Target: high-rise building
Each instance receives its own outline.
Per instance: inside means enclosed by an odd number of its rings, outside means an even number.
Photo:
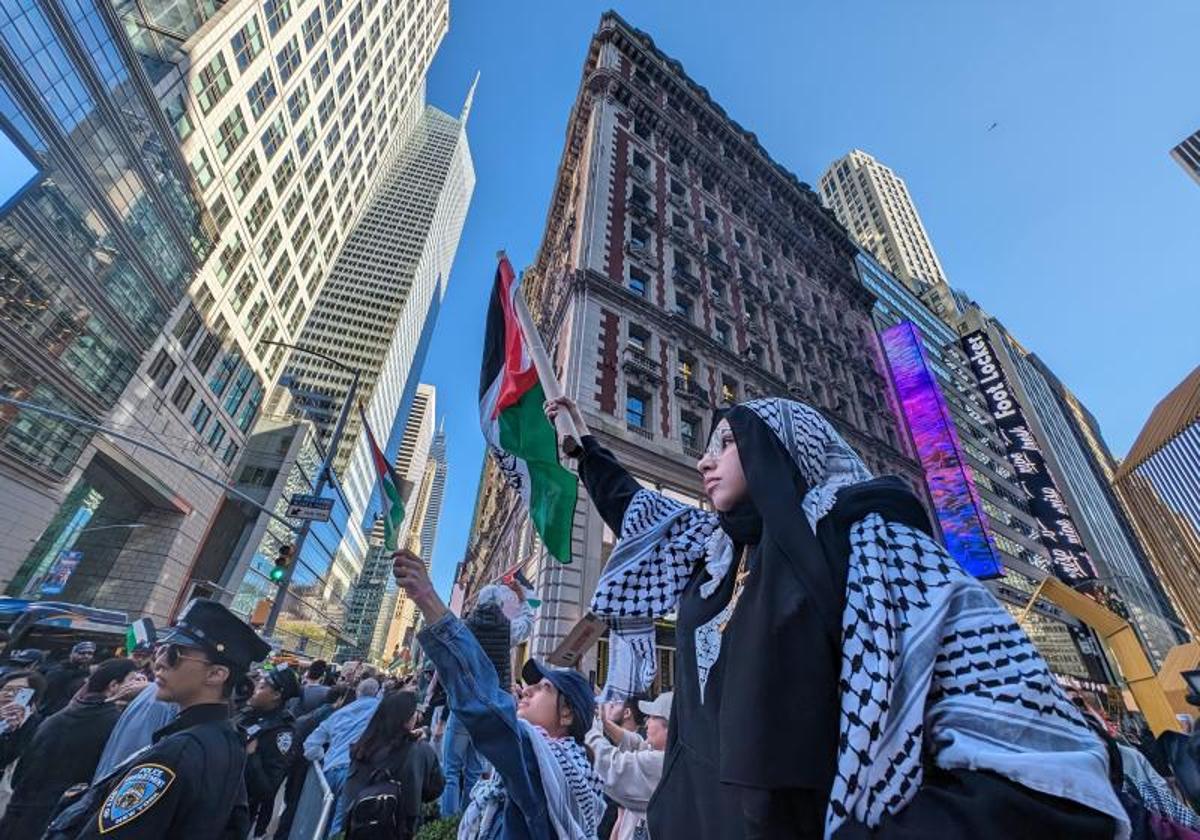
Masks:
[[[366,561],[356,579],[349,600],[347,635],[354,642],[344,645],[342,656],[377,657],[382,649],[399,594],[392,572],[392,558],[384,547],[384,529],[381,521],[375,521],[371,530]],[[405,421],[394,467],[397,477],[402,483],[401,493],[405,501],[405,516],[398,545],[407,548],[414,540],[413,534],[418,522],[423,519],[422,492],[434,437],[436,406],[436,391],[433,386],[422,383],[417,386],[409,412]]]
[[[876,472],[902,475],[921,495],[926,488],[908,442],[898,431],[893,398],[871,321],[873,299],[854,275],[855,246],[810,188],[782,167],[649,37],[612,12],[605,13],[588,49],[579,93],[572,109],[541,250],[525,276],[525,294],[568,393],[575,398],[594,432],[642,482],[679,499],[701,505],[701,484],[694,465],[706,442],[712,407],[766,395],[791,395],[821,410]],[[474,590],[517,563],[536,584],[540,605],[531,648],[539,656],[552,650],[584,612],[614,538],[584,497],[576,509],[570,565],[547,558],[518,499],[492,469],[485,477],[467,556]],[[672,630],[662,628],[663,685],[669,685]]]
[[[907,426],[924,469],[935,518],[940,522],[943,540],[949,552],[967,570],[986,580],[985,584],[1022,624],[1054,673],[1073,686],[1089,685],[1099,689],[1111,681],[1098,643],[1087,626],[1048,600],[1038,599],[1026,610],[1040,580],[1054,571],[1049,548],[1041,542],[1042,531],[1020,477],[1029,464],[1011,462],[1007,438],[990,411],[990,402],[975,377],[957,331],[939,318],[910,290],[865,253],[859,255],[859,272],[865,286],[876,296],[875,318]]]
[[[416,530],[411,539],[420,549],[419,553],[427,569],[431,567],[442,506],[447,469],[444,429],[440,428],[433,438],[418,498],[418,503],[414,508],[413,526]],[[402,590],[397,592],[390,613],[384,612],[377,628],[374,650],[387,658],[394,651],[407,650],[416,634],[420,616],[414,604]]]
[[[178,337],[163,330],[183,309],[188,289],[211,246],[212,231],[194,197],[187,167],[111,4],[94,0],[0,3],[0,226],[0,394],[103,425],[109,432],[97,432],[38,412],[0,404],[0,580],[10,595],[84,602],[164,619],[171,610],[220,489],[127,441],[140,440],[188,460],[211,476],[221,476],[239,449],[226,438],[229,424],[201,426],[188,403],[203,382],[170,352]]]
[[[1188,137],[1172,149],[1170,154],[1189,175],[1195,182],[1200,183],[1200,130]]]
[[[960,326],[972,370],[988,399],[989,409],[1004,432],[1010,458],[1039,527],[1039,538],[1048,550],[1053,570],[1062,579],[1128,617],[1151,660],[1159,664],[1178,640],[1169,606],[1164,603],[1143,552],[1087,441],[1089,435],[1100,440],[1093,424],[1084,432],[1063,395],[1070,393],[1039,358],[1022,346],[998,321],[970,303]]]
[[[355,401],[363,405],[366,419],[387,453],[395,453],[403,430],[403,411],[412,397],[448,280],[475,180],[465,129],[473,88],[458,119],[427,105],[373,201],[349,236],[298,342],[359,372]],[[377,487],[375,468],[358,412],[351,412],[334,465],[349,500],[350,515],[369,530],[369,508]],[[294,354],[289,361],[288,375],[298,388],[324,395],[336,407],[348,397],[352,374],[320,357]],[[318,413],[312,417],[325,435],[332,431],[332,415]]]
[[[1151,562],[1176,610],[1194,639],[1200,639],[1200,367],[1197,367],[1155,407],[1129,453],[1114,475],[1114,482],[1147,549]]]
[[[821,194],[838,219],[864,248],[871,252],[890,273],[927,300],[936,313],[944,316],[953,304],[943,269],[903,179],[868,153],[856,149],[830,165],[820,179]]]

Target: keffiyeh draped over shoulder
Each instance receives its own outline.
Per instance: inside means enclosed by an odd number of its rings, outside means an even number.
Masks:
[[[939,544],[917,528],[885,520],[868,508],[851,523],[845,604],[841,615],[840,740],[826,823],[827,838],[851,818],[875,828],[886,815],[900,812],[920,789],[925,760],[945,769],[988,770],[1035,791],[1077,802],[1116,819],[1119,837],[1128,837],[1129,823],[1107,777],[1107,752],[1064,695],[1035,647],[986,588],[960,568]],[[716,516],[644,490],[633,497],[591,607],[610,622],[608,698],[626,697],[647,689],[654,677],[653,618],[671,614],[690,577],[701,567],[707,575],[700,594],[707,598],[732,565],[732,546]],[[811,528],[835,507],[840,489],[870,480],[870,474],[849,446],[817,411],[794,401],[771,399],[745,403],[782,442],[808,486],[801,507]],[[721,653],[719,634],[707,666]],[[698,661],[702,681],[707,663]]]

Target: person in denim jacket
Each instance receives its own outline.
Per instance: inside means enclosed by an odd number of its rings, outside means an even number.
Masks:
[[[476,748],[496,769],[491,779],[476,785],[460,826],[459,837],[474,840],[594,840],[604,806],[601,782],[592,768],[582,741],[596,712],[591,688],[579,672],[551,668],[531,659],[521,673],[527,685],[518,701],[499,682],[496,670],[464,623],[451,613],[434,591],[422,559],[404,550],[395,555],[394,571],[398,582],[424,615],[426,626],[417,638],[447,691],[448,706],[470,733]]]

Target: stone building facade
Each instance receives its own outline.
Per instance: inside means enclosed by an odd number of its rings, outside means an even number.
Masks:
[[[652,40],[613,13],[606,13],[590,44],[578,96],[572,109],[541,250],[524,276],[525,294],[567,392],[577,399],[593,431],[643,483],[688,502],[702,503],[696,463],[709,435],[713,408],[759,396],[784,395],[807,402],[823,411],[875,472],[899,474],[923,495],[921,471],[896,423],[895,404],[870,318],[874,299],[854,274],[856,246],[810,188],[782,167]],[[541,605],[530,652],[547,654],[583,614],[614,538],[581,492],[576,512],[572,564],[559,565],[545,555],[518,501],[500,484],[490,466],[485,468],[465,569],[474,591],[516,563],[536,582]],[[661,653],[670,657],[670,628],[664,626]]]

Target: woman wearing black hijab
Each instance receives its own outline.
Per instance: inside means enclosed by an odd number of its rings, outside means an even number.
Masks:
[[[583,437],[579,473],[604,521],[619,537],[597,587],[591,608],[610,622],[608,682],[601,700],[621,699],[646,690],[655,673],[654,618],[675,614],[675,696],[663,780],[648,810],[650,834],[658,840],[757,838],[966,836],[978,840],[1034,830],[1039,836],[1122,837],[1124,814],[1107,781],[1105,751],[1061,693],[1039,655],[1002,607],[934,542],[920,501],[896,478],[875,479],[831,425],[807,405],[780,399],[750,401],[718,414],[707,451],[697,466],[716,514],[691,507],[644,489],[589,433],[575,405],[566,399],[547,404],[548,417],[568,409]]]

